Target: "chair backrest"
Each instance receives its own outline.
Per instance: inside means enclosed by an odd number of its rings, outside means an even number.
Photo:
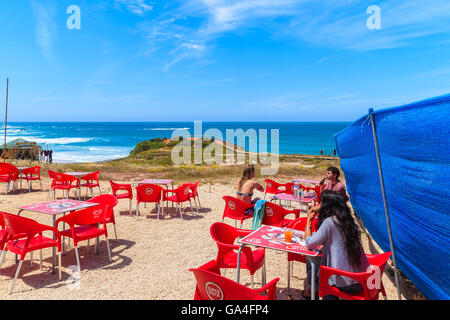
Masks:
[[[9,163],[5,162],[0,162],[0,167],[3,167],[8,168],[12,171],[17,171],[18,169],[17,167]]]
[[[189,193],[191,189],[191,185],[190,183],[186,183],[182,185],[174,190],[175,193],[178,201],[182,202],[190,200],[189,199]]]
[[[261,224],[273,226],[277,226],[281,227],[283,221],[285,216],[292,213],[290,211],[272,202],[266,202],[265,205],[265,210]]]
[[[288,228],[301,231],[305,231],[307,223],[307,217],[302,217],[295,220],[288,225]],[[317,215],[313,220],[311,226],[312,232],[316,232],[317,231],[318,217]]]
[[[0,175],[2,176],[6,176],[4,177],[8,176],[9,178],[11,171],[9,168],[5,167],[0,167]]]
[[[225,206],[223,216],[223,218],[227,217],[229,218],[238,220],[242,220],[246,210],[253,206],[253,205],[234,197],[230,196],[225,196],[221,198],[225,201]]]
[[[195,269],[189,269],[189,271],[193,272],[197,282],[194,300],[243,300],[266,299],[268,298],[259,294],[259,292],[220,275],[220,271],[218,273],[211,269],[207,263],[205,268],[204,266]]]
[[[40,178],[40,171],[41,167],[40,166],[37,166],[33,167],[27,168],[21,171],[28,177],[26,178],[30,178],[34,175]]]
[[[34,235],[39,229],[40,224],[34,220],[16,215],[4,212],[0,212],[0,214],[4,220],[5,228],[9,234],[9,238],[15,238],[20,235],[23,237],[28,237]]]
[[[79,181],[78,178],[75,177],[64,173],[53,172],[53,177],[54,183],[66,184],[69,185],[73,182],[77,182],[76,183]]]
[[[284,185],[273,180],[269,179],[265,179],[266,184],[265,193],[274,194],[278,193],[282,190],[278,189]]]
[[[284,189],[283,193],[293,195],[294,193],[294,183],[291,182],[289,183],[284,184],[285,190]]]
[[[210,233],[213,240],[217,243],[221,243],[230,245],[234,244],[235,240],[239,235],[237,231],[238,229],[230,225],[221,222],[217,222],[213,224],[212,224],[210,228]]]
[[[18,168],[15,166],[11,164],[4,162],[0,162],[0,175],[9,175],[10,179],[15,180],[16,180],[19,174]]]
[[[154,184],[143,184],[136,187],[136,191],[137,203],[144,202],[160,202],[162,198],[162,195],[163,189],[161,186]]]
[[[94,206],[75,211],[65,216],[58,219],[58,221],[63,221],[67,223],[71,226],[80,225],[91,225],[103,222],[105,222],[107,212],[109,208],[107,203],[102,203],[97,206]]]
[[[321,191],[321,187],[319,184],[318,186],[312,187],[304,187],[304,190],[307,191],[314,191],[316,195],[316,201],[319,201],[320,199]]]
[[[48,175],[50,179],[54,179],[54,176],[56,172],[53,171],[49,169],[46,171],[48,171]]]
[[[114,182],[110,180],[109,180],[111,187],[112,193],[115,195],[117,195],[117,192],[121,190],[124,190],[129,192],[132,197],[132,189],[131,184],[119,184]]]
[[[118,199],[113,195],[107,194],[103,194],[94,197],[86,201],[97,203],[101,205],[107,205],[108,209],[106,215],[106,219],[108,219],[113,213],[114,208],[118,203]]]
[[[198,181],[196,182],[191,184],[191,190],[194,197],[197,196],[198,192],[197,194],[197,191],[200,181]]]
[[[100,176],[101,171],[97,171],[99,172],[95,172],[87,174],[81,177],[82,180],[93,180],[98,181]]]

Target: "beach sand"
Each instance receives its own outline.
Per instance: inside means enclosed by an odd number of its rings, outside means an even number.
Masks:
[[[202,209],[197,213],[192,214],[186,205],[182,220],[169,203],[169,214],[157,221],[155,206],[151,204],[141,210],[141,215],[137,221],[135,212],[136,206],[134,198],[132,214],[128,212],[129,200],[120,200],[115,212],[118,240],[115,239],[112,225],[108,225],[108,229],[112,253],[112,263],[108,262],[105,238],[101,238],[99,256],[95,252],[93,239],[87,254],[87,241],[80,243],[81,280],[73,285],[71,269],[76,266],[75,251],[70,246],[62,258],[62,280],[58,281],[57,273],[51,274],[51,249],[43,249],[43,270],[39,270],[39,253],[35,251],[33,266],[30,270],[29,255],[24,262],[12,295],[8,295],[8,290],[16,270],[14,255],[8,252],[0,273],[0,299],[25,300],[35,299],[56,300],[74,299],[79,300],[102,300],[147,299],[186,300],[193,299],[196,282],[193,275],[188,269],[198,267],[216,257],[217,248],[209,233],[209,228],[214,222],[221,221],[224,203],[221,196],[234,194],[234,184],[204,184],[199,187],[199,193]],[[277,285],[277,299],[286,299],[301,300],[300,294],[306,274],[305,264],[295,263],[291,277],[291,297],[287,293],[287,258],[285,253],[278,253],[272,250],[266,250],[267,283],[277,277],[281,278]],[[4,195],[5,184],[0,185],[0,202],[2,211],[17,213],[17,207],[46,201],[49,185],[49,178],[43,178],[44,191],[17,192]],[[397,290],[394,284],[392,268],[388,265],[382,279],[389,299],[397,299]],[[418,293],[408,280],[401,278],[402,299],[414,299]],[[23,212],[22,216],[28,217],[49,225],[53,224],[50,216],[31,212]],[[373,241],[363,234],[362,239],[366,253],[382,252]],[[247,270],[241,270],[241,283],[250,286],[250,276]],[[101,181],[102,193],[112,193],[108,181]],[[255,289],[261,285],[261,271],[255,273]],[[235,281],[236,269],[228,269],[225,275]],[[252,222],[250,218],[244,224],[244,228],[250,228]],[[226,218],[225,222],[234,226],[234,221]],[[255,196],[263,197],[262,193],[256,192]],[[57,196],[62,198],[62,192],[58,191]],[[129,181],[116,181],[122,183],[129,183]],[[98,195],[98,190],[94,190],[94,195]]]

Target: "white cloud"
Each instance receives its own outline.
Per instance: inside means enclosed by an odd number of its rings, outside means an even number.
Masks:
[[[152,5],[146,3],[146,0],[114,0],[115,4],[118,6],[123,6],[128,10],[133,13],[141,16],[150,11],[154,8],[153,7]]]
[[[390,49],[416,44],[424,37],[450,32],[450,1],[446,0],[425,1],[417,0],[387,0],[375,2],[381,9],[382,30],[368,30],[366,22],[369,17],[366,10],[371,3],[361,0],[191,0],[172,3],[171,7],[164,5],[164,9],[160,16],[147,21],[145,27],[149,48],[147,52],[154,53],[160,49],[167,50],[170,61],[164,67],[165,71],[183,60],[202,59],[214,48],[214,41],[226,33],[235,32],[241,34],[251,28],[263,29],[277,36],[305,42],[313,46],[334,48],[344,52]],[[325,57],[317,62],[324,62],[329,57]]]
[[[52,57],[52,47],[53,43],[57,38],[56,30],[57,30],[55,19],[56,11],[55,6],[47,2],[43,3],[36,0],[31,0],[32,11],[37,23],[36,25],[35,34],[36,43],[37,43],[41,50],[42,55],[49,61]]]

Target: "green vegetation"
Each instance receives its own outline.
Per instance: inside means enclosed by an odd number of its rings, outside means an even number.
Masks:
[[[243,157],[243,162],[248,163],[251,158],[248,152],[239,152],[226,149],[220,141],[204,139],[202,143],[202,155],[208,146],[212,147],[211,156],[215,157],[215,151],[222,148],[224,160],[231,157],[235,162],[222,164],[208,164],[204,163],[195,165],[174,165],[171,156],[173,148],[181,143],[186,144],[191,144],[192,149],[190,158],[194,163],[194,141],[186,139],[172,140],[160,138],[139,142],[126,158],[95,163],[46,164],[21,160],[12,162],[17,166],[41,165],[41,175],[47,176],[47,168],[59,172],[78,171],[85,172],[102,171],[101,179],[127,180],[140,176],[150,178],[167,178],[174,179],[174,184],[190,181],[194,179],[214,183],[224,183],[233,181],[242,174],[242,162],[238,163],[238,154]],[[257,179],[274,178],[286,180],[296,177],[311,178],[311,179],[323,177],[327,166],[339,166],[339,158],[299,155],[280,155],[279,160],[279,170],[275,177],[256,177]],[[258,156],[256,168],[259,174],[261,165]],[[179,155],[183,158],[183,151]],[[210,145],[216,143],[215,147]]]

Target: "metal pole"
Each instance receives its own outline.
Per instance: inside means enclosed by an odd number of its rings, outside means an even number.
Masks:
[[[7,78],[7,82],[6,97],[6,104],[5,121],[4,139],[4,147],[3,152],[4,158],[4,162],[6,162],[6,139],[7,123],[7,119],[8,101],[8,96],[9,82],[9,78]]]
[[[369,109],[369,114],[371,121],[374,142],[377,161],[379,176],[382,195],[388,232],[389,238],[390,247],[392,252],[392,258],[394,266],[394,271],[395,281],[397,288],[398,299],[401,300],[401,296],[398,275],[394,246],[389,216],[388,208],[385,191],[384,181],[379,151],[379,148],[377,135],[373,113],[373,108]]]

